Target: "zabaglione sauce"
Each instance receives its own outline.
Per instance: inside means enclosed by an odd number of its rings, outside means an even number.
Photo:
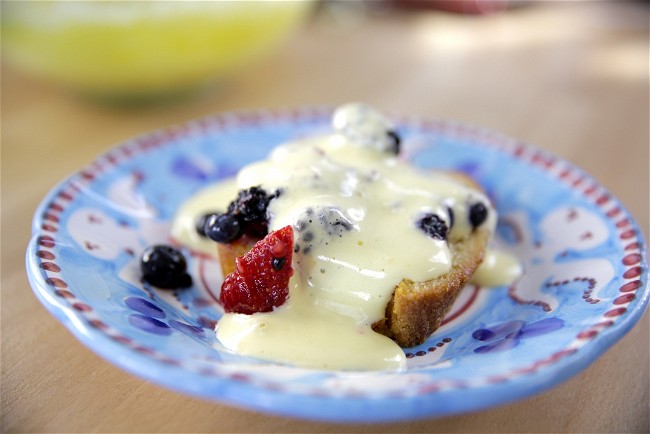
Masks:
[[[279,195],[269,202],[267,211],[269,232],[290,225],[294,228],[295,242],[293,260],[294,273],[289,282],[289,297],[285,303],[269,312],[251,314],[225,313],[219,321],[216,330],[217,339],[226,347],[239,354],[310,368],[356,370],[403,369],[406,363],[404,352],[393,340],[372,330],[371,325],[384,317],[387,305],[397,284],[405,278],[418,282],[433,279],[450,271],[452,264],[448,242],[467,236],[475,228],[472,214],[478,207],[482,213],[481,227],[493,232],[498,217],[485,194],[448,174],[417,169],[399,159],[399,141],[390,120],[362,103],[341,106],[334,114],[332,134],[283,144],[274,149],[266,159],[244,167],[234,179],[208,187],[190,199],[178,210],[171,235],[182,244],[212,255],[216,254],[215,242],[199,235],[195,228],[197,218],[209,211],[224,211],[240,190],[258,186],[269,192],[280,191]],[[506,254],[488,249],[484,263],[474,275],[475,284],[498,286],[512,282],[522,272],[518,262]]]

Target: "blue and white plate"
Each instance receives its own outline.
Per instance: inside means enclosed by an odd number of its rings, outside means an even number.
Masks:
[[[375,422],[439,416],[474,410],[523,398],[550,388],[584,369],[619,339],[640,319],[648,303],[646,246],[639,228],[617,199],[584,172],[557,157],[495,133],[455,123],[409,119],[400,122],[405,158],[420,167],[460,170],[474,176],[488,191],[500,214],[496,242],[522,260],[526,273],[514,286],[489,289],[467,286],[440,329],[421,346],[406,350],[408,369],[402,372],[339,372],[309,370],[260,361],[230,353],[218,345],[212,329],[223,313],[217,301],[221,277],[214,259],[186,250],[194,285],[187,290],[163,291],[142,283],[139,274],[139,254],[153,243],[173,243],[169,235],[170,223],[179,204],[206,185],[233,176],[242,165],[265,157],[272,147],[284,141],[329,130],[329,109],[307,109],[234,113],[206,118],[139,137],[119,145],[55,187],[40,204],[33,222],[33,236],[27,251],[27,269],[31,284],[40,301],[82,342],[110,362],[145,379],[177,391],[246,408],[295,417],[342,422]]]

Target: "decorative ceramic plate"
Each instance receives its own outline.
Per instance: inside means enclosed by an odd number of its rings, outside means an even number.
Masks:
[[[522,260],[526,273],[514,286],[489,289],[467,286],[440,329],[419,347],[405,350],[409,369],[399,372],[331,372],[295,368],[235,355],[220,347],[212,330],[223,312],[217,302],[222,277],[213,258],[186,251],[194,284],[187,290],[163,291],[142,283],[139,274],[139,254],[153,243],[171,243],[169,230],[176,208],[205,185],[233,176],[245,163],[264,158],[272,147],[287,140],[329,130],[329,109],[307,109],[291,111],[234,113],[210,117],[146,135],[119,145],[52,189],[36,212],[27,258],[28,275],[37,297],[79,340],[112,363],[147,380],[180,392],[256,410],[295,417],[344,422],[379,422],[438,416],[474,410],[518,399],[549,389],[585,368],[627,332],[641,317],[648,303],[646,247],[638,227],[620,203],[589,176],[566,161],[506,137],[480,129],[454,123],[409,119],[400,123],[405,159],[424,168],[450,168],[471,174],[486,188],[500,214],[496,243]]]

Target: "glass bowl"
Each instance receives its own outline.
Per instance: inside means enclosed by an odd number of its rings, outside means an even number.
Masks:
[[[146,99],[186,92],[211,84],[233,74],[241,68],[276,47],[308,17],[313,1],[229,1],[225,2],[159,1],[9,2],[3,6],[2,23],[3,57],[17,67],[92,97],[114,100]]]

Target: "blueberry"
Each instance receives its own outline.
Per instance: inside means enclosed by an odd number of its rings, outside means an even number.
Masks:
[[[443,220],[438,216],[431,213],[427,214],[418,221],[418,227],[422,230],[429,236],[436,239],[443,240],[447,240],[448,228],[444,220]]]
[[[401,148],[401,138],[397,131],[393,130],[388,130],[387,133],[388,138],[390,143],[388,148],[389,152],[390,152],[396,155],[399,155]]]
[[[244,222],[244,233],[254,238],[261,238],[265,237],[268,233],[268,221],[263,221],[259,222]]]
[[[221,243],[229,243],[239,238],[243,233],[243,228],[238,218],[231,214],[227,213],[228,214],[214,214],[209,217],[205,224],[204,229],[205,235],[212,240]]]
[[[469,219],[472,226],[475,229],[483,223],[486,219],[488,214],[488,209],[482,202],[478,202],[470,206],[469,215]]]
[[[331,208],[327,207],[319,210],[317,217],[318,221],[324,226],[326,233],[330,236],[340,236],[343,232],[351,231],[354,227],[353,223],[348,218],[342,211],[336,208]]]
[[[236,218],[241,226],[244,233],[256,238],[261,238],[268,234],[268,220],[267,209],[270,201],[278,197],[282,194],[282,190],[277,190],[273,193],[269,194],[259,186],[255,186],[244,190],[240,190],[236,199],[229,204],[227,215],[228,214]],[[233,239],[237,239],[238,235]]]
[[[206,223],[207,223],[211,216],[219,214],[215,212],[210,212],[205,214],[198,217],[195,226],[196,232],[202,237],[207,237],[205,230]]]
[[[228,213],[238,217],[244,222],[257,222],[266,221],[267,218],[266,213],[269,201],[276,196],[274,195],[269,196],[265,190],[258,186],[255,186],[248,189],[239,191],[237,198],[229,204]]]
[[[143,278],[146,282],[158,287],[168,289],[174,289],[191,286],[192,282],[191,278],[187,272],[187,263],[185,258],[179,250],[167,245],[156,245],[146,248],[141,257],[140,267]]]

